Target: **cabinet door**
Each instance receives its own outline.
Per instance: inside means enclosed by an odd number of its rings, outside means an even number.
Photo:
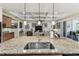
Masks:
[[[7,17],[7,22],[6,27],[11,27],[11,18],[9,17]]]
[[[11,26],[11,20],[13,20],[9,17],[5,16],[3,16],[3,24],[4,28],[12,27]]]
[[[3,41],[7,41],[8,39],[8,34],[4,34],[3,37]]]

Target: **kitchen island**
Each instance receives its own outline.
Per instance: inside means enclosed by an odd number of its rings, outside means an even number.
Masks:
[[[0,54],[5,55],[33,55],[31,54],[36,55],[36,54],[39,55],[37,54],[41,55],[43,54],[50,55],[57,55],[68,54],[72,54],[79,53],[79,42],[77,42],[67,38],[55,38],[51,39],[47,36],[38,36],[40,37],[36,36],[21,36],[23,37],[15,38],[14,38],[10,40],[4,42],[0,44]],[[24,49],[25,45],[29,42],[38,42],[39,40],[40,38],[40,42],[50,42],[54,45],[55,49],[56,50],[36,50],[38,49],[34,50],[28,50],[24,51]]]

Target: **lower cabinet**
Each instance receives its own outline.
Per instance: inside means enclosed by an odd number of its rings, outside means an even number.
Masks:
[[[11,33],[4,33],[3,36],[3,41],[6,41],[11,39],[14,38],[14,33],[13,32]]]

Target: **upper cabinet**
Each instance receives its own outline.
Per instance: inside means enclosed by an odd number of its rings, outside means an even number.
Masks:
[[[11,28],[11,24],[12,18],[7,16],[3,15],[3,27],[6,28]]]

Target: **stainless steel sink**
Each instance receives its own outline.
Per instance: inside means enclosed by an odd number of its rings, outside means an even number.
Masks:
[[[53,43],[47,42],[29,42],[29,44],[28,42],[24,48],[24,50],[31,49],[55,49],[55,47],[51,44]]]

